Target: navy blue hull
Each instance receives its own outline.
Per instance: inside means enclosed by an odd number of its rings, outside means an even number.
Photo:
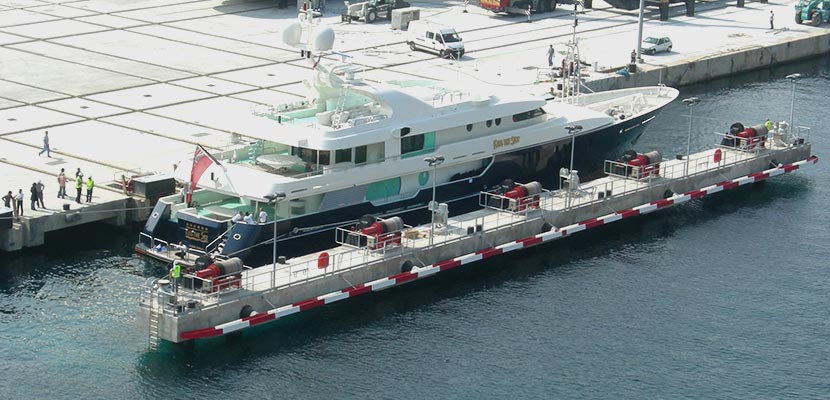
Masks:
[[[508,179],[518,182],[539,181],[545,188],[554,189],[559,188],[559,169],[570,166],[571,140],[563,140],[496,156],[492,166],[482,174],[476,172],[475,177],[459,177],[436,188],[436,200],[449,204],[451,214],[455,215],[478,208],[478,192],[493,187]],[[278,247],[278,253],[289,257],[330,246],[333,242],[332,224],[347,224],[367,214],[379,216],[390,215],[401,216],[407,224],[413,225],[428,222],[430,216],[425,207],[432,198],[432,188],[422,190],[413,198],[377,206],[368,202],[324,212],[316,213],[279,221],[278,233],[281,238]],[[604,161],[618,157],[639,139],[647,124],[658,111],[622,122],[611,127],[577,136],[575,143],[574,169],[580,171],[580,178],[584,180],[601,174]],[[260,262],[270,262],[272,249],[263,242],[272,238],[272,228],[261,230],[258,238],[246,238],[245,242],[233,247],[249,247],[260,243],[247,255],[246,262],[256,265]],[[183,236],[183,229],[176,229],[178,236]],[[183,240],[183,237],[175,237],[173,241]],[[309,228],[324,226],[327,228]]]

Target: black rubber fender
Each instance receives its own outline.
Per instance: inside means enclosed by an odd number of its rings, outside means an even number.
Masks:
[[[663,198],[666,199],[671,197],[675,194],[674,193],[672,190],[668,189],[663,193]]]
[[[553,228],[554,227],[550,224],[546,222],[542,225],[541,233],[545,233],[551,231]]]
[[[414,266],[414,262],[413,264],[411,260],[405,260],[401,265],[401,272],[410,272]]]
[[[243,306],[240,312],[240,318],[243,318],[251,316],[254,312],[254,311],[253,307],[249,305],[244,305],[246,306]]]

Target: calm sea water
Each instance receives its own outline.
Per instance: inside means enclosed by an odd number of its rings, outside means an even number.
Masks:
[[[164,274],[162,266],[132,256],[135,232],[102,226],[49,238],[50,246],[15,254],[0,254],[0,371],[0,399],[74,398],[258,398],[588,398],[801,399],[830,397],[830,355],[828,349],[830,294],[828,189],[830,57],[682,89],[682,96],[698,96],[702,102],[694,109],[692,149],[705,149],[715,140],[711,132],[725,131],[732,122],[758,123],[767,118],[788,120],[792,86],[783,76],[797,71],[805,75],[796,90],[795,123],[813,126],[814,153],[822,157],[819,165],[751,188],[745,188],[576,236],[558,244],[503,256],[445,276],[304,313],[238,336],[183,346],[165,345],[155,352],[146,352],[146,333],[133,322],[139,285],[146,277]],[[657,149],[669,156],[685,151],[689,110],[679,102],[668,107],[641,140],[639,150]]]

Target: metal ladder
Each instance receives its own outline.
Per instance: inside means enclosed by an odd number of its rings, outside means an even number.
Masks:
[[[149,337],[148,348],[151,350],[157,350],[159,343],[160,315],[163,311],[161,309],[161,303],[160,296],[156,290],[150,304],[148,321],[149,321],[148,331]]]
[[[336,128],[340,127],[342,114],[344,110],[348,91],[349,87],[348,85],[344,85],[341,91],[341,95],[338,99],[338,103],[332,116],[332,126]]]

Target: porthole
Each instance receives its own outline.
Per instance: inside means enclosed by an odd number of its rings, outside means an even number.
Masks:
[[[495,121],[496,126],[499,126],[501,123],[501,118],[496,118]]]
[[[473,124],[467,124],[466,126],[466,130],[469,132],[471,132],[473,127]]]
[[[491,120],[487,120],[486,123],[486,125],[489,129],[492,125],[493,121]]]

